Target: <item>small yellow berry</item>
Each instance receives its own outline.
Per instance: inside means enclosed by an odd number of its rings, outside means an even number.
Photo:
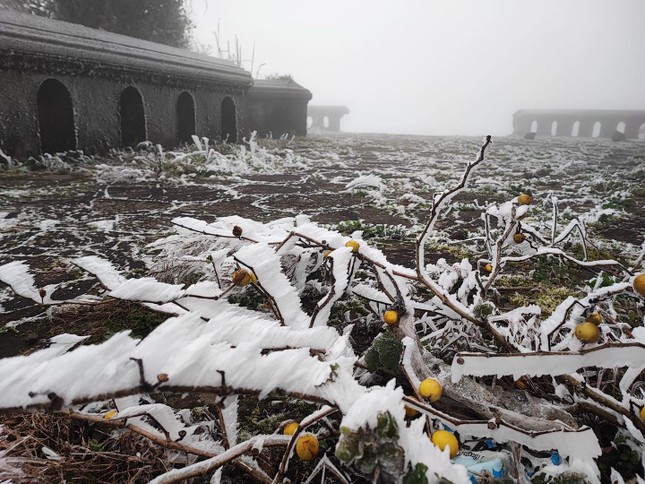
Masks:
[[[645,423],[645,406],[641,407],[639,415],[642,422]]]
[[[405,405],[404,407],[406,416],[410,418],[416,417],[416,416],[420,414],[420,412],[411,406]],[[412,397],[409,398],[413,398],[415,401],[417,400]]]
[[[112,409],[104,414],[103,418],[107,420],[111,419],[112,418],[116,415],[117,415],[118,411],[114,409]]]
[[[634,290],[641,295],[645,297],[645,273],[637,275],[634,279],[633,284],[633,286]]]
[[[491,263],[487,263],[484,267],[485,271],[490,273],[491,271],[492,273],[493,268]]]
[[[286,435],[293,435],[298,427],[298,422],[294,421],[293,421],[289,423],[283,428],[283,434]]]
[[[600,338],[600,332],[598,328],[594,323],[590,322],[582,322],[584,323],[577,324],[575,330],[575,336],[581,341],[587,343],[592,343],[598,341]]]
[[[393,310],[388,310],[384,312],[383,317],[384,322],[390,325],[393,325],[398,323],[399,319],[399,315],[397,311]]]
[[[434,445],[438,447],[443,451],[447,447],[449,447],[450,453],[451,458],[455,457],[459,451],[459,443],[457,439],[454,434],[448,431],[444,430],[436,430],[432,435],[431,440]]]
[[[359,246],[360,248],[360,244],[358,241],[354,240],[349,240],[351,241],[346,242],[345,246],[348,247],[350,247],[354,253],[358,252]]]
[[[528,205],[532,203],[532,198],[530,195],[526,194],[522,194],[520,195],[519,195],[517,200],[519,205]]]
[[[256,275],[244,269],[237,269],[232,275],[232,279],[233,283],[239,286],[245,286],[251,282],[255,283],[257,280]]]
[[[513,241],[518,244],[519,244],[525,241],[525,236],[523,233],[519,232],[513,235]]]
[[[592,312],[586,319],[585,321],[588,322],[592,323],[597,326],[598,325],[602,323],[602,319],[599,313],[597,312]]]
[[[430,400],[430,402],[436,402],[441,397],[442,393],[442,387],[441,383],[437,380],[433,378],[427,378],[422,381],[419,386],[419,392],[421,396],[425,398]]]
[[[309,461],[313,459],[318,455],[319,449],[319,445],[318,440],[315,436],[311,434],[307,434],[299,438],[296,444],[296,452],[299,458],[304,461]]]

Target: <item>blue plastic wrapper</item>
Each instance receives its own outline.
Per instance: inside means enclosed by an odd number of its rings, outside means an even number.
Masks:
[[[505,476],[510,464],[510,454],[505,452],[481,451],[477,452],[463,451],[450,461],[454,464],[459,464],[465,466],[468,470],[470,479],[473,484],[477,483],[480,478],[491,478],[499,479]]]

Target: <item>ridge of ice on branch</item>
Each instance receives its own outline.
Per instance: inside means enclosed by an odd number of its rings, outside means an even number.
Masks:
[[[309,327],[309,317],[302,309],[299,294],[282,271],[280,263],[280,258],[270,246],[261,243],[246,246],[237,251],[235,255],[236,259],[253,270],[261,286],[274,300],[279,309],[281,318],[284,324],[295,328],[304,329]]]
[[[572,373],[582,368],[595,366],[599,368],[636,367],[643,366],[645,361],[645,345],[637,343],[617,345],[606,345],[576,352],[540,352],[513,354],[492,355],[488,353],[457,353],[453,359],[451,367],[452,382],[457,382],[464,376],[495,376],[500,377],[511,374],[515,380],[525,375],[536,377],[546,375],[557,376]]]

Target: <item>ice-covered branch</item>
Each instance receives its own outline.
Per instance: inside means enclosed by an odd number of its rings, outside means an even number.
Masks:
[[[218,468],[251,451],[258,446],[267,447],[284,446],[288,444],[290,440],[290,436],[278,435],[258,435],[232,447],[226,451],[214,457],[185,467],[180,469],[174,469],[153,479],[149,484],[167,484],[174,483],[191,478],[203,475]]]
[[[490,353],[458,353],[454,356],[451,368],[451,377],[453,382],[457,382],[464,376],[490,376],[495,375],[499,377],[510,375],[516,380],[523,376],[539,376],[548,375],[557,376],[572,373],[582,368],[594,366],[598,368],[636,367],[645,365],[645,346],[641,343],[622,343],[620,344],[606,344],[592,348],[578,351],[550,352],[541,351],[528,353],[491,355]]]
[[[433,232],[434,226],[440,215],[441,210],[445,203],[449,202],[457,193],[465,187],[470,174],[474,168],[484,160],[485,151],[491,142],[491,136],[487,135],[484,143],[481,147],[475,160],[467,165],[460,182],[457,186],[446,190],[440,194],[433,195],[432,206],[430,217],[424,228],[416,240],[416,264],[417,272],[421,273],[424,269],[425,265],[425,245],[429,234]]]

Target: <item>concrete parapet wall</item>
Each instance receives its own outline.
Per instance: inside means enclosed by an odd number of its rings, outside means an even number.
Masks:
[[[253,81],[251,74],[228,61],[81,26],[0,9],[0,117],[0,147],[6,155],[22,159],[40,154],[47,149],[80,149],[90,154],[144,140],[171,148],[186,140],[187,130],[214,139],[241,140],[251,129],[306,135],[306,105],[312,93],[292,82],[288,85],[271,81]]]
[[[645,130],[645,111],[635,110],[520,110],[513,115],[513,135],[523,136],[529,133],[534,133],[538,136],[598,137],[603,138],[612,138],[617,131],[624,134],[626,139],[637,139],[641,130]]]

